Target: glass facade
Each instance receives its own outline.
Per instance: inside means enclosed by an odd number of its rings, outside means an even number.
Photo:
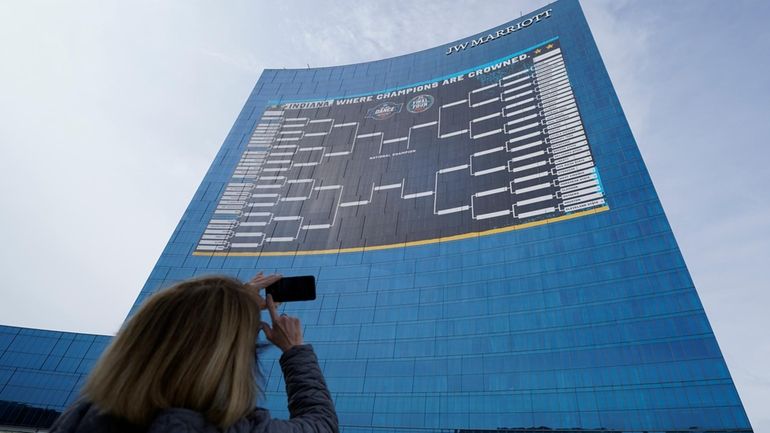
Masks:
[[[154,292],[182,279],[201,274],[229,274],[246,280],[259,271],[316,276],[318,300],[281,306],[284,311],[303,319],[307,341],[315,345],[345,432],[541,430],[666,431],[752,431],[749,422],[577,0],[562,0],[497,28],[448,45],[382,61],[328,68],[264,71],[134,305]],[[109,337],[0,327],[0,425],[45,426],[76,397],[84,376],[109,341]],[[278,417],[288,416],[277,350],[270,349],[260,357],[266,406]]]

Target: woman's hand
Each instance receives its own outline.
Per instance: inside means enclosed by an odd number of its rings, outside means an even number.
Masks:
[[[257,300],[260,310],[263,310],[267,308],[266,300],[260,295],[259,291],[263,289],[282,278],[282,276],[278,274],[273,274],[268,276],[264,276],[263,272],[259,272],[259,273],[244,285],[247,287],[253,289],[253,293]]]
[[[272,320],[272,327],[266,323],[262,321],[261,326],[268,340],[285,352],[294,346],[303,344],[302,327],[298,318],[285,315],[278,315],[275,304],[272,299],[272,295],[267,295],[266,305]]]

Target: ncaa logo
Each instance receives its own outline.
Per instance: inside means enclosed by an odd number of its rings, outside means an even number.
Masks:
[[[365,118],[371,118],[375,120],[383,120],[387,119],[391,117],[395,114],[401,112],[402,107],[403,103],[386,102],[368,110]]]
[[[415,114],[424,112],[431,108],[434,102],[433,96],[425,94],[413,97],[408,103],[407,106],[407,111]]]

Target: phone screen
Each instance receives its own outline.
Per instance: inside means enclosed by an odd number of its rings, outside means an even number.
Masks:
[[[272,295],[274,302],[287,302],[316,300],[315,276],[297,276],[295,277],[283,277],[266,288],[266,293]]]

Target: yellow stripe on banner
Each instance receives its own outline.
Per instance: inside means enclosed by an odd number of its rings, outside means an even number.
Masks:
[[[271,252],[193,252],[192,255],[197,256],[224,256],[235,257],[258,256],[289,256],[310,255],[333,254],[355,252],[365,252],[430,244],[442,242],[447,242],[491,235],[513,231],[576,218],[609,210],[609,206],[602,206],[597,208],[552,218],[516,225],[476,232],[472,232],[450,236],[423,240],[373,246],[301,251]]]

